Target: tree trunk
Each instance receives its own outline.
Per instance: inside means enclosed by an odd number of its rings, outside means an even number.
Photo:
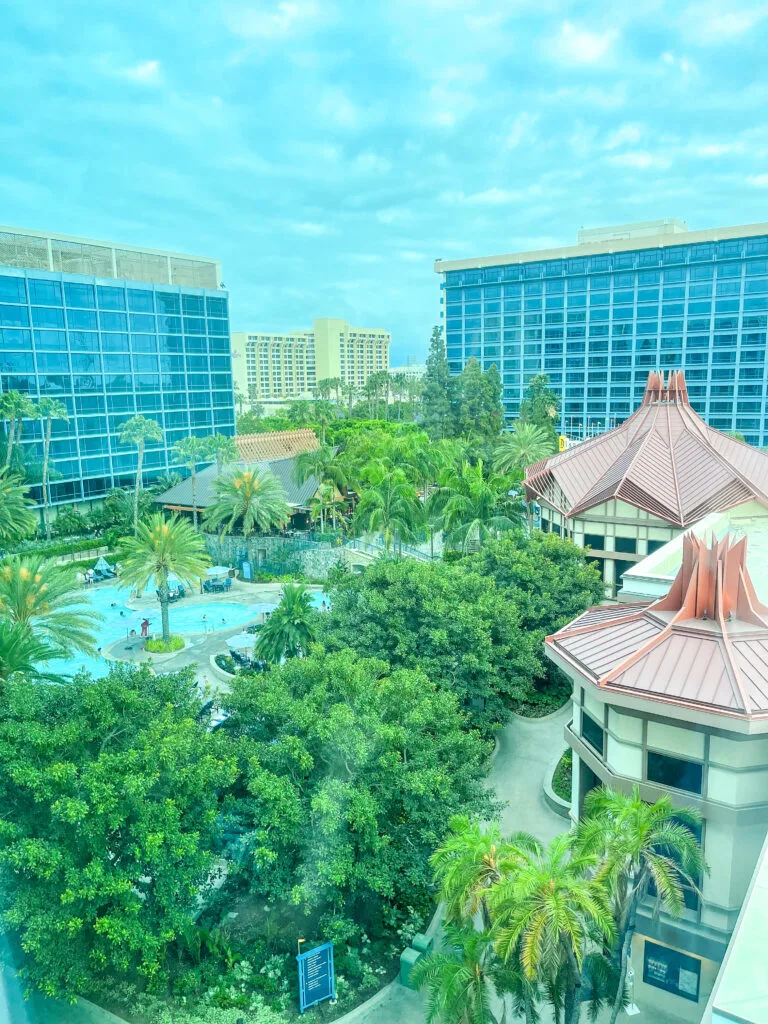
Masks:
[[[636,926],[636,913],[641,891],[645,887],[641,883],[636,885],[631,899],[626,918],[625,929],[621,942],[619,953],[620,958],[618,986],[610,1016],[610,1024],[615,1024],[622,1007],[624,992],[628,970],[631,945]]]
[[[582,986],[581,975],[573,950],[569,948],[567,952],[569,967],[569,974],[565,996],[564,1015],[564,1024],[579,1024],[581,1008],[581,990]]]
[[[322,444],[325,445],[326,441],[326,424],[324,420],[321,424],[322,434]]]
[[[161,570],[159,587],[157,589],[161,610],[162,636],[163,642],[168,645],[170,641],[169,610],[169,598],[168,577],[167,570]]]
[[[524,995],[524,1011],[526,1024],[534,1024],[534,1010],[533,1001],[528,991],[526,991]]]
[[[52,417],[47,417],[44,439],[44,456],[42,474],[42,485],[44,514],[45,532],[47,541],[51,539],[51,526],[49,520],[49,496],[48,483],[49,461],[52,427]]]
[[[134,535],[137,536],[138,526],[139,492],[141,487],[144,449],[144,442],[140,441],[137,446],[138,450],[137,470],[134,500],[134,515],[133,519]]]
[[[193,465],[191,473],[192,500],[193,508],[193,527],[197,533],[198,527],[197,493],[197,488],[196,467]]]
[[[11,459],[15,441],[20,433],[20,418],[12,416],[10,423],[10,431],[9,431],[5,465],[7,470],[11,464]]]
[[[223,455],[219,455],[217,458],[217,476],[221,476],[223,469]]]

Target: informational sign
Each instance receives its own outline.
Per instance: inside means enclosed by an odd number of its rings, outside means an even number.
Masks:
[[[241,569],[243,579],[248,580],[252,580],[253,576],[252,569],[252,565],[250,561],[246,560],[242,562]]]
[[[561,452],[567,449],[569,445],[568,438],[563,435],[558,435],[558,451]]]
[[[302,1013],[308,1008],[321,1001],[335,998],[335,982],[333,952],[333,943],[329,942],[298,955],[300,1009]]]
[[[692,1001],[698,1001],[700,980],[701,962],[698,958],[692,957],[677,950],[645,940],[643,978],[644,982]]]

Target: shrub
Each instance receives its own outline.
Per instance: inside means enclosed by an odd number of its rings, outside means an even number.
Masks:
[[[237,672],[237,667],[231,655],[223,654],[219,654],[215,656],[215,663],[217,667],[226,672],[233,675]]]
[[[569,747],[563,754],[559,761],[552,778],[552,788],[556,795],[565,800],[570,801],[571,797],[572,775],[572,751]]]
[[[180,636],[176,635],[172,635],[167,645],[161,638],[152,638],[147,640],[144,648],[148,653],[163,654],[169,653],[181,650],[185,645],[184,639]]]

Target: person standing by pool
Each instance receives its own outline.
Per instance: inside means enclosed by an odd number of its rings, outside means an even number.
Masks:
[[[150,620],[146,617],[141,624],[141,637],[148,637],[148,629],[150,624]]]

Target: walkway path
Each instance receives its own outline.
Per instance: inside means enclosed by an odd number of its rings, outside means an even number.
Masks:
[[[568,821],[553,812],[543,800],[543,784],[545,775],[558,753],[564,749],[563,729],[571,714],[570,703],[549,717],[538,719],[513,718],[499,736],[499,746],[488,781],[496,790],[497,796],[506,803],[501,818],[503,834],[522,829],[531,832],[546,843],[568,827]],[[354,1013],[354,1024],[424,1024],[424,995],[397,984],[392,987],[384,1000],[367,1012],[362,1007]]]

